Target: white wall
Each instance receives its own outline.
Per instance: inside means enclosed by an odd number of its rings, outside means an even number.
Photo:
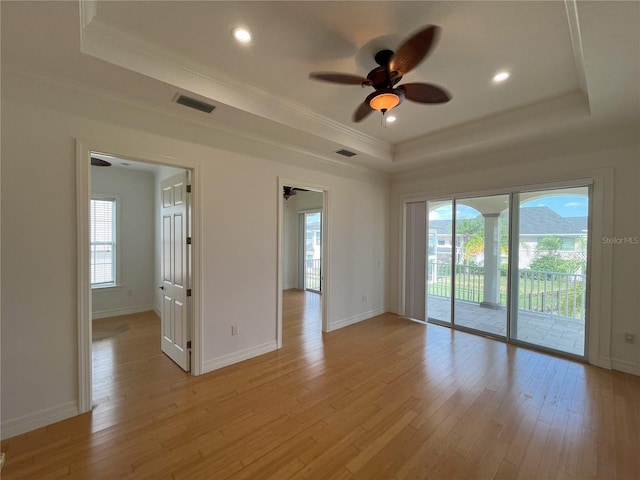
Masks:
[[[154,178],[152,173],[113,167],[100,167],[92,166],[91,171],[91,185],[93,193],[114,194],[120,197],[120,220],[118,224],[120,228],[119,238],[120,242],[120,287],[92,290],[92,309],[93,319],[144,311],[153,309],[154,293],[154,251],[156,247],[154,236],[155,211],[154,206]]]
[[[640,282],[640,245],[631,244],[603,245],[603,235],[621,238],[638,237],[640,233],[640,161],[640,145],[636,128],[540,143],[535,147],[510,150],[490,155],[453,159],[420,172],[395,176],[392,183],[390,222],[389,310],[401,311],[402,271],[401,251],[403,199],[425,195],[435,197],[467,192],[477,192],[508,187],[573,179],[601,178],[605,207],[602,211],[599,205],[594,205],[594,222],[592,226],[592,269],[591,315],[598,329],[590,330],[591,342],[598,340],[600,350],[590,357],[591,362],[640,375],[640,343],[630,344],[624,341],[624,332],[635,333],[636,339],[640,337],[640,307],[637,286]],[[604,302],[610,296],[610,308]],[[450,162],[455,162],[456,168],[452,170]],[[610,333],[605,327],[610,323]]]
[[[76,138],[88,147],[134,159],[159,161],[187,168],[194,167],[199,175],[194,186],[199,197],[202,229],[194,244],[200,250],[199,307],[202,324],[202,360],[204,372],[276,346],[277,234],[279,199],[278,177],[293,178],[309,184],[327,185],[332,206],[327,242],[331,242],[328,291],[331,301],[327,312],[331,329],[385,311],[388,177],[359,169],[343,167],[312,160],[266,143],[256,143],[188,121],[178,121],[159,112],[120,102],[117,98],[69,87],[34,76],[14,74],[2,69],[2,192],[4,208],[2,212],[2,432],[6,437],[73,415],[78,411],[77,276],[75,154]],[[231,323],[240,324],[241,335],[231,336]],[[362,291],[369,293],[369,302],[361,302]]]
[[[299,213],[306,210],[318,209],[322,209],[323,205],[323,194],[320,192],[308,191],[309,192],[299,191],[293,196],[283,202],[283,289],[298,288],[299,239]]]

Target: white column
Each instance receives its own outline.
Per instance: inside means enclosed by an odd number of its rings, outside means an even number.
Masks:
[[[480,305],[484,307],[496,309],[500,308],[499,286],[500,274],[500,242],[499,219],[499,213],[493,213],[489,214],[483,214],[484,220],[484,281],[483,300]]]

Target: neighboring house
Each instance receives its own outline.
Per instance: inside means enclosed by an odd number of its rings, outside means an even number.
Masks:
[[[307,223],[307,228],[305,234],[305,243],[306,261],[319,261],[321,258],[321,227],[320,216],[318,216],[318,220],[314,220]]]
[[[560,237],[562,242],[558,252],[561,257],[569,258],[573,255],[586,255],[586,246],[588,217],[563,217],[547,206],[523,207],[520,212],[520,235],[519,264],[520,268],[528,268],[535,255],[541,240],[547,237]]]
[[[524,207],[520,210],[519,261],[519,269],[527,269],[536,255],[539,243],[544,237],[559,237],[563,240],[557,254],[564,258],[571,258],[576,255],[586,256],[586,246],[588,217],[563,217],[547,206],[537,206],[533,207]],[[429,221],[429,262],[447,263],[451,262],[452,247],[451,220],[438,219]],[[455,251],[456,263],[464,263],[465,249],[465,236],[457,233]],[[483,253],[471,256],[471,261],[478,265],[483,265]],[[503,252],[504,264],[508,260]]]

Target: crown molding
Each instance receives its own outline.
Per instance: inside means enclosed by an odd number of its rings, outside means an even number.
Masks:
[[[527,106],[496,114],[447,129],[397,145],[394,150],[394,163],[412,163],[446,153],[450,154],[488,145],[496,145],[522,137],[529,137],[536,132],[542,132],[568,121],[588,117],[590,113],[588,100],[582,91],[576,91]]]
[[[496,168],[507,166],[533,164],[542,159],[563,156],[569,151],[574,154],[597,151],[607,151],[618,148],[640,148],[637,127],[626,123],[611,125],[606,128],[594,126],[563,132],[559,135],[554,132],[541,137],[516,139],[502,145],[490,145],[481,149],[477,148],[454,155],[444,155],[433,158],[428,165],[417,165],[413,168],[394,172],[391,176],[392,182],[409,182],[417,179],[438,176],[455,176],[462,169],[468,172],[475,171],[480,172],[485,171],[489,161]],[[452,162],[456,165],[455,169],[451,168]]]
[[[93,21],[97,14],[98,6],[98,0],[79,0],[80,26],[81,31],[86,27]]]
[[[289,158],[295,158],[300,165],[310,168],[313,163],[339,169],[345,174],[350,173],[378,178],[389,179],[389,174],[386,170],[373,168],[345,161],[304,148],[273,140],[267,137],[210,123],[195,117],[132,99],[129,97],[117,94],[71,79],[59,77],[49,73],[9,64],[3,66],[3,75],[16,78],[21,86],[31,82],[47,88],[37,88],[41,92],[49,92],[57,88],[59,92],[68,92],[68,98],[77,98],[78,94],[94,98],[138,113],[194,125],[216,133],[217,137],[227,139],[229,144],[243,145],[242,151],[223,145],[216,148],[265,158],[275,161],[284,162],[283,153]],[[64,104],[63,94],[55,98],[58,105]],[[275,152],[271,156],[267,152]]]
[[[579,88],[588,96],[587,77],[585,67],[584,53],[582,43],[582,39],[578,14],[577,0],[565,0],[565,5],[571,42]]]
[[[392,148],[391,144],[360,132],[321,115],[298,103],[286,98],[275,98],[267,92],[252,85],[236,81],[208,67],[160,47],[151,42],[116,28],[101,21],[89,7],[82,7],[85,13],[81,13],[81,52],[102,60],[194,93],[217,103],[221,103],[322,138],[384,161],[392,162]]]

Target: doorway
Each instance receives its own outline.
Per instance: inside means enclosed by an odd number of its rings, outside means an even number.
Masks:
[[[522,190],[492,195],[463,196],[406,203],[406,268],[405,311],[407,315],[417,319],[579,358],[586,358],[588,261],[591,186],[586,185],[535,190]]]
[[[299,263],[300,268],[297,270],[302,270],[301,287],[304,290],[320,294],[322,290],[321,259],[322,261],[322,210],[303,211],[299,215],[300,234]]]
[[[78,227],[78,324],[80,412],[87,412],[93,408],[93,318],[121,317],[123,322],[110,323],[108,336],[124,333],[130,320],[138,315],[157,318],[162,309],[160,282],[161,249],[157,248],[161,223],[158,217],[160,201],[159,181],[173,172],[190,172],[193,184],[197,177],[197,168],[173,167],[131,155],[95,153],[97,149],[88,149],[78,144],[76,165],[78,173],[77,191]],[[144,185],[149,192],[150,199],[137,202],[122,193],[110,196],[121,200],[124,207],[117,210],[113,223],[114,229],[122,234],[134,223],[145,229],[147,240],[143,242],[139,232],[135,232],[133,239],[114,236],[113,277],[110,284],[104,284],[105,274],[105,256],[104,239],[100,238],[97,246],[91,222],[91,199],[99,184],[103,190],[106,184],[93,180],[89,159],[100,157],[117,165],[106,170],[126,169],[137,189]],[[189,277],[195,281],[188,285],[191,295],[183,306],[189,309],[188,336],[182,339],[186,342],[190,340],[189,358],[194,357],[193,374],[199,374],[201,367],[199,352],[200,314],[195,302],[199,286],[196,272],[191,271]],[[201,229],[194,214],[198,207],[198,198],[194,193],[193,200],[189,206],[195,220],[194,225],[184,224],[184,232],[189,231],[191,236]],[[188,255],[181,260],[194,265],[199,255],[199,249],[189,246]],[[101,276],[92,275],[94,253],[102,265]],[[104,325],[99,325],[96,332],[99,340],[105,338]],[[103,287],[97,294],[93,284],[98,277],[103,283]],[[144,213],[135,208],[136,203],[146,203],[148,212]],[[134,244],[140,244],[145,253],[129,251]],[[157,352],[161,351],[161,335],[158,333]],[[115,181],[111,185],[123,187],[122,182]],[[118,297],[120,305],[111,302]],[[94,306],[94,298],[100,298]],[[132,213],[127,221],[127,212]],[[146,278],[141,272],[147,272]],[[130,275],[135,270],[136,274]]]
[[[326,243],[328,195],[327,189],[297,181],[287,181],[280,178],[278,191],[279,209],[278,248],[280,253],[277,296],[278,302],[277,336],[278,348],[282,347],[282,332],[287,330],[287,326],[283,324],[283,311],[288,312],[292,307],[305,309],[302,316],[309,325],[304,325],[303,331],[316,333],[327,330],[327,317],[326,313],[327,297],[327,247]]]

